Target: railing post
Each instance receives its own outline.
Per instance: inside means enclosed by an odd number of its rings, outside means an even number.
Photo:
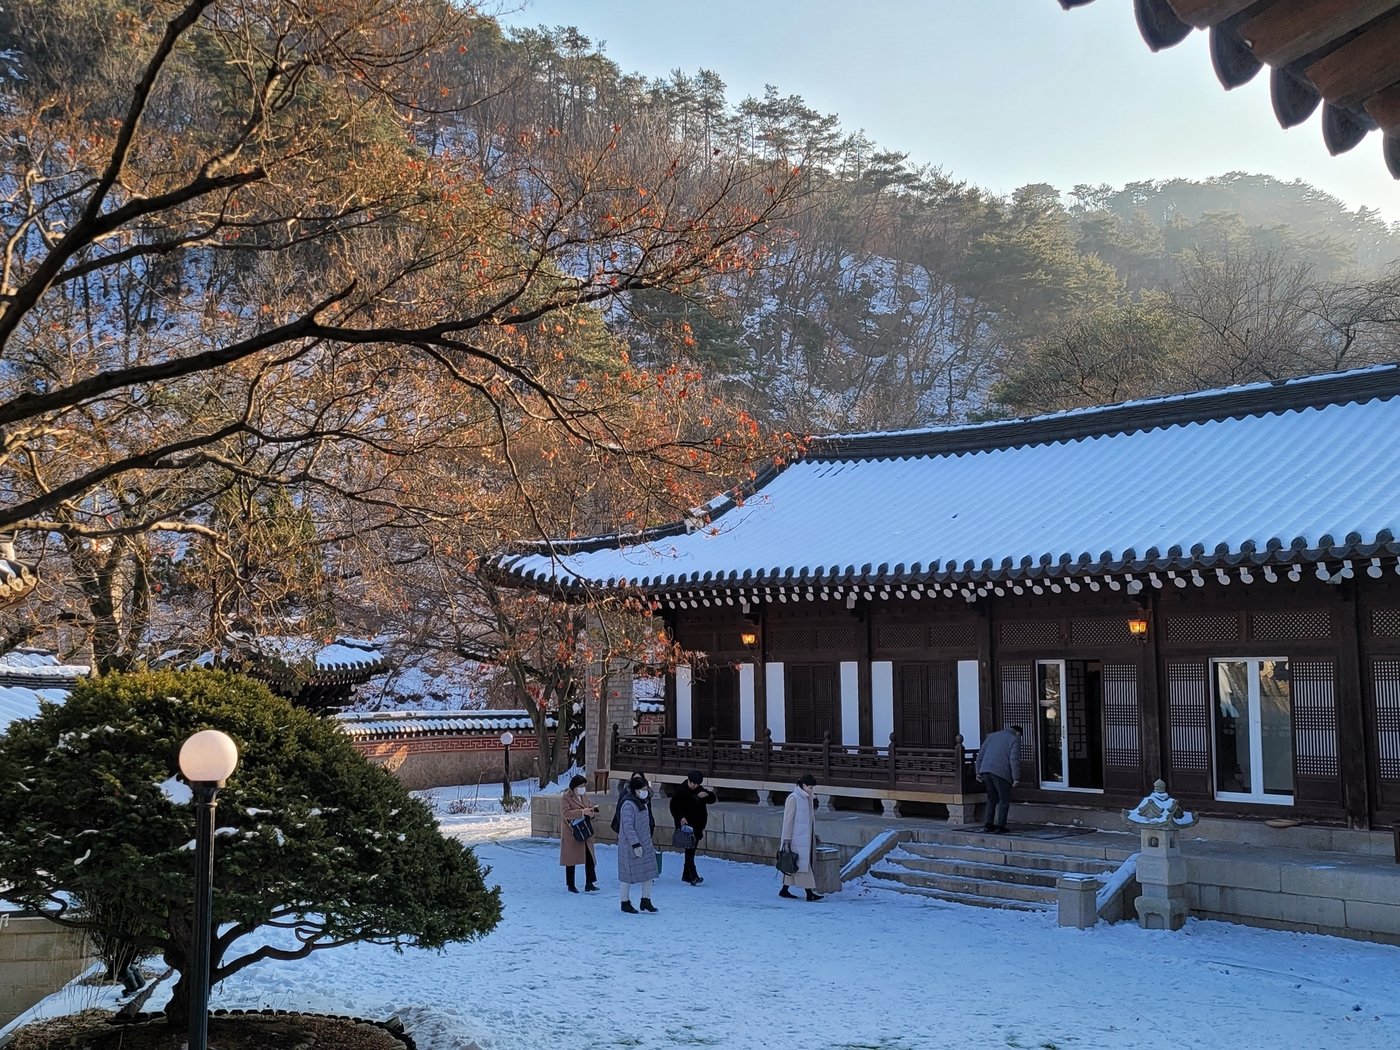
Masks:
[[[954,749],[956,776],[956,789],[960,795],[966,789],[965,780],[965,760],[964,737],[960,734],[956,734],[954,741]]]
[[[707,775],[713,778],[716,766],[716,734],[715,727],[711,725],[709,733],[709,750],[706,769]]]
[[[658,782],[664,766],[664,751],[665,725],[664,722],[658,727],[657,735],[656,762],[655,774]]]
[[[771,729],[765,729],[764,740],[763,775],[763,780],[766,782],[770,780],[771,767],[772,737]]]
[[[617,767],[618,750],[620,733],[618,723],[613,723],[611,729],[608,760],[608,769]]]
[[[894,733],[891,733],[889,739],[888,757],[889,771],[889,786],[890,790],[894,790],[898,782],[897,773],[896,748],[896,738]]]
[[[831,734],[829,729],[823,734],[822,769],[822,782],[828,785],[830,781],[831,765],[831,757],[830,753],[831,745]]]

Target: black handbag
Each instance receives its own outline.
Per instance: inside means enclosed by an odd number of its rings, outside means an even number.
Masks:
[[[687,850],[695,848],[696,844],[696,835],[694,829],[689,826],[683,826],[673,831],[671,845],[676,848]]]
[[[594,836],[591,817],[584,816],[568,822],[574,837],[577,841],[583,842]]]
[[[775,866],[784,876],[794,876],[799,870],[799,858],[795,851],[780,847],[776,855]]]

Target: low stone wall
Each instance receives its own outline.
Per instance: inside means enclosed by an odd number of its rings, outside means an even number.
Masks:
[[[35,1003],[56,991],[83,971],[91,962],[84,935],[56,925],[41,917],[0,912],[0,1027],[8,1023]]]
[[[1318,856],[1291,858],[1279,849],[1261,849],[1257,858],[1213,850],[1211,842],[1184,842],[1182,846],[1188,873],[1187,899],[1193,916],[1268,928],[1313,932],[1400,945],[1400,867],[1385,859],[1337,854],[1334,862],[1320,863]]]

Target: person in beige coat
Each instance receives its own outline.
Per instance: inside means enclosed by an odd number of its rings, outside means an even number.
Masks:
[[[781,838],[782,847],[794,851],[798,857],[798,870],[794,875],[783,875],[783,884],[778,896],[791,899],[798,899],[789,888],[795,886],[805,889],[806,901],[818,901],[824,898],[815,892],[816,883],[813,868],[814,849],[818,841],[814,819],[816,778],[811,774],[804,774],[797,782],[795,789],[785,802]]]
[[[585,865],[585,892],[596,892],[599,888],[596,883],[596,859],[594,849],[595,838],[591,836],[580,842],[574,835],[572,822],[583,819],[590,821],[599,811],[599,807],[590,803],[587,796],[586,779],[583,775],[576,775],[571,779],[568,791],[564,794],[561,806],[561,829],[560,864],[565,867],[567,890],[576,894],[575,868],[580,862]]]

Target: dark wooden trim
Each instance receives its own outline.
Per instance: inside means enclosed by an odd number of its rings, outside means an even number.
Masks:
[[[1164,747],[1163,727],[1167,725],[1166,694],[1163,657],[1161,643],[1164,620],[1157,594],[1153,589],[1147,593],[1149,624],[1149,631],[1140,656],[1140,719],[1144,768],[1142,789],[1146,792],[1159,779],[1163,779],[1167,763]]]
[[[995,621],[993,599],[988,599],[977,604],[975,612],[977,625],[980,738],[983,739],[1000,724],[999,677],[996,672],[998,661],[995,638]]]
[[[1342,783],[1343,804],[1349,827],[1370,828],[1372,809],[1371,780],[1362,677],[1360,606],[1356,599],[1357,587],[1349,585],[1339,589],[1333,612],[1335,643],[1338,768]]]

